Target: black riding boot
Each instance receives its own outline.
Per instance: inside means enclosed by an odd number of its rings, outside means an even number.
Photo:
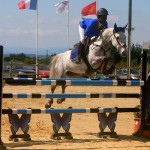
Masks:
[[[78,48],[78,53],[76,59],[75,63],[76,62],[77,63],[81,63],[81,58],[82,50],[84,50],[85,46],[85,45],[80,42]]]

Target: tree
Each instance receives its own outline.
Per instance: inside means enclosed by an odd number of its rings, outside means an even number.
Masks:
[[[132,44],[131,49],[131,64],[133,67],[137,67],[139,64],[141,60],[141,55],[142,49],[140,45],[139,44],[133,45],[135,44]]]
[[[10,54],[10,56],[8,57],[4,57],[4,61],[7,62],[14,62],[18,61],[23,63],[26,64],[36,64],[36,58],[35,57],[31,57],[24,55],[26,54],[20,53],[22,54]],[[57,55],[56,54],[52,54],[52,55],[45,58],[38,59],[38,63],[41,64],[49,65],[53,56]]]

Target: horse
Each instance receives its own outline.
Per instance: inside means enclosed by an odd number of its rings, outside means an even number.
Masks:
[[[80,64],[76,63],[76,62],[71,60],[70,57],[73,50],[69,50],[58,54],[53,57],[50,66],[51,73],[50,74],[50,78],[80,78],[84,76],[88,76],[88,77],[92,74],[97,71],[103,73],[107,70],[111,69],[111,67],[116,65],[115,61],[110,60],[111,54],[110,45],[112,45],[121,57],[126,56],[127,54],[126,38],[125,31],[126,25],[123,27],[118,27],[116,23],[115,23],[113,28],[107,28],[102,31],[98,37],[94,38],[89,45],[89,51],[87,55],[83,57]],[[50,98],[45,106],[46,108],[50,108],[53,102],[53,98]],[[51,85],[51,91],[53,94],[56,88],[56,85]],[[57,103],[62,103],[65,99],[66,98],[62,98],[57,100]],[[62,93],[65,93],[66,85],[61,85],[62,87]]]

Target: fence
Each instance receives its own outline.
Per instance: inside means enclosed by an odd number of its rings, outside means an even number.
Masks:
[[[28,123],[30,122],[31,114],[36,114],[47,113],[51,114],[51,119],[53,123],[53,128],[54,132],[53,137],[54,138],[61,136],[66,136],[67,139],[73,138],[72,134],[69,132],[72,113],[97,113],[98,117],[98,121],[100,122],[100,136],[108,133],[104,132],[105,127],[108,126],[111,132],[109,134],[114,137],[117,136],[115,129],[115,122],[117,118],[117,114],[120,112],[140,112],[139,108],[82,108],[67,108],[61,109],[57,108],[37,109],[28,108],[26,109],[2,109],[2,98],[29,98],[27,97],[39,98],[43,97],[48,98],[48,97],[53,98],[58,98],[62,97],[69,98],[88,98],[86,97],[95,98],[101,97],[104,98],[119,98],[123,97],[128,98],[137,98],[141,97],[141,135],[144,130],[150,130],[150,125],[145,124],[145,111],[147,108],[147,94],[146,78],[146,74],[147,54],[145,51],[142,58],[142,80],[103,80],[71,79],[73,80],[67,79],[45,79],[41,80],[27,79],[10,78],[5,80],[6,83],[12,85],[53,85],[82,86],[141,86],[141,93],[133,93],[129,94],[119,93],[114,94],[110,93],[105,94],[100,93],[70,94],[44,94],[44,95],[36,93],[32,94],[23,93],[19,94],[7,93],[2,93],[2,85],[1,88],[1,98],[0,107],[1,111],[0,120],[0,126],[2,123],[2,114],[8,114],[10,121],[15,123],[19,122],[23,123],[18,126],[12,127],[13,131],[10,138],[12,139],[21,138],[25,138],[26,140],[30,140],[30,136],[28,133],[29,126]],[[3,85],[3,80],[2,71],[3,61],[0,61],[0,67],[1,71],[0,76],[1,79],[0,84]],[[25,134],[18,135],[16,134],[19,126]],[[0,50],[0,60],[3,60],[3,48],[1,45]],[[58,133],[61,126],[64,129],[65,133]],[[22,114],[21,118],[18,117],[18,114]],[[1,129],[0,130],[0,137],[2,136]],[[3,146],[2,139],[1,141],[1,146]],[[62,117],[59,113],[63,113]],[[110,113],[107,117],[106,113]]]

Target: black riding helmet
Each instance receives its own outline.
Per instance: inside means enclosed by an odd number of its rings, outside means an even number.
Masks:
[[[97,12],[97,18],[98,18],[100,23],[102,24],[106,22],[105,21],[107,20],[107,15],[109,15],[107,10],[104,8],[100,8]]]
[[[97,12],[97,16],[108,15],[109,15],[107,10],[104,8],[100,8]]]

